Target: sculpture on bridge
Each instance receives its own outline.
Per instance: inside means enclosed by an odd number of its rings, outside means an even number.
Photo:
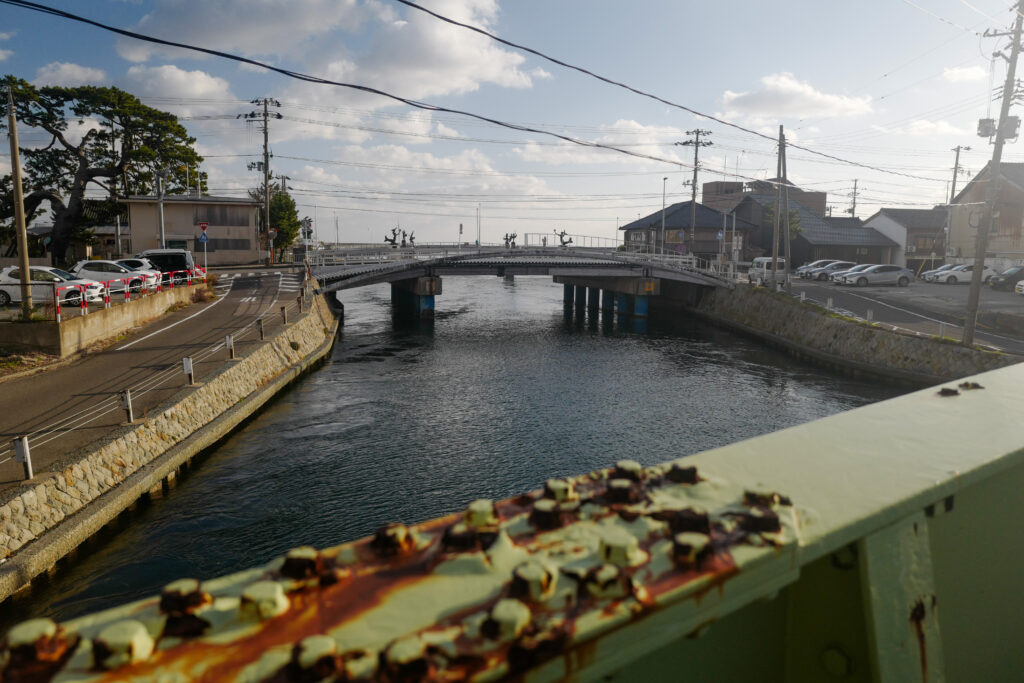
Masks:
[[[401,233],[402,237],[401,245],[402,249],[407,247],[407,235],[406,231],[403,230]]]
[[[504,241],[505,247],[507,250],[510,246],[510,236],[507,232],[504,236]]]
[[[385,236],[384,239],[385,243],[389,243],[393,247],[397,247],[397,238],[399,231],[398,227],[391,229],[391,237]]]
[[[411,247],[415,247],[414,235],[414,231],[410,231],[408,235],[408,240],[410,248]]]
[[[512,233],[509,237],[510,247],[512,248],[516,248],[516,243],[517,233]]]
[[[559,237],[560,241],[560,246],[565,247],[573,243],[571,236],[567,241],[566,238],[567,232],[564,230],[560,232],[555,231],[555,235]]]

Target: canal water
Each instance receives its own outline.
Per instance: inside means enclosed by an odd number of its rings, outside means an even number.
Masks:
[[[752,341],[683,317],[642,328],[563,308],[561,287],[547,278],[517,278],[513,283],[490,277],[446,278],[434,324],[402,324],[393,320],[388,285],[345,291],[346,320],[329,362],[280,395],[258,416],[205,457],[165,496],[122,516],[118,528],[93,540],[29,595],[6,603],[0,614],[0,632],[16,620],[45,615],[60,620],[153,594],[175,577],[209,578],[260,564],[298,545],[328,546],[365,536],[389,521],[414,522],[461,509],[474,498],[500,498],[541,486],[546,478],[582,473],[627,457],[649,465],[794,425],[897,395],[893,387],[839,376],[801,363]]]

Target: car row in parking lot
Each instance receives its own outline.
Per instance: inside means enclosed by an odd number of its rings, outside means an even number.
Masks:
[[[901,266],[890,264],[860,264],[850,261],[822,259],[797,268],[796,273],[800,278],[821,281],[829,281],[835,284],[856,286],[885,285],[908,286],[914,279],[913,272]]]
[[[195,279],[205,280],[206,272],[195,265],[189,252],[178,249],[147,250],[133,258],[115,260],[84,260],[77,263],[67,271],[49,266],[29,266],[29,280],[33,302],[56,302],[65,306],[77,307],[81,305],[83,292],[87,304],[108,301],[111,294],[122,294],[127,299],[131,294],[156,291],[163,285],[179,286]],[[17,265],[0,269],[0,308],[21,301],[20,269]]]

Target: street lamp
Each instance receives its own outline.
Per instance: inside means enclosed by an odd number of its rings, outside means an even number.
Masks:
[[[665,219],[666,197],[666,186],[668,178],[664,176],[663,181],[663,204],[661,225],[661,229],[660,250],[663,256],[664,252],[665,232]]]

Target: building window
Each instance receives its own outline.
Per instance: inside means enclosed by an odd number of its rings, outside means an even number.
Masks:
[[[188,249],[188,240],[166,240],[166,248],[171,249]]]
[[[194,208],[194,224],[197,225],[202,222],[206,222],[213,226],[249,226],[250,207],[246,206],[216,205],[202,205]]]

